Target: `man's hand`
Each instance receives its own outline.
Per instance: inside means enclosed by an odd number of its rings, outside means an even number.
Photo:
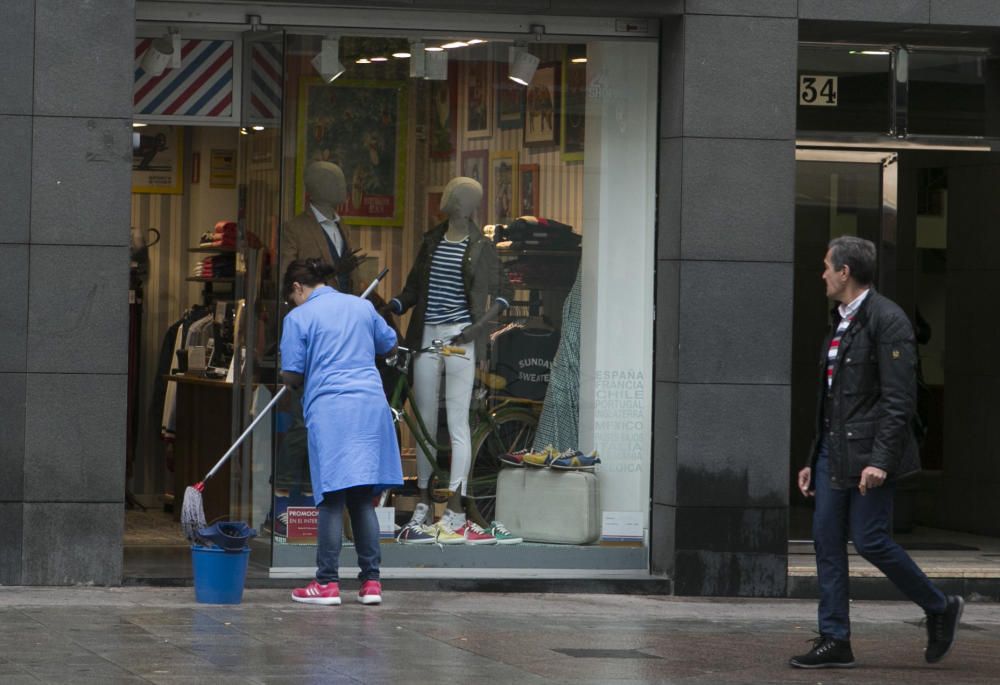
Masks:
[[[798,486],[801,492],[804,497],[810,497],[814,495],[815,491],[809,489],[812,480],[811,467],[805,467],[798,472]]]
[[[885,482],[887,475],[886,471],[873,466],[868,466],[862,472],[860,477],[859,488],[860,493],[863,497],[866,493],[867,489],[880,487]]]
[[[811,497],[816,494],[816,490],[810,490],[809,486],[812,482],[812,469],[807,466],[799,472],[799,492],[801,492],[803,497]]]

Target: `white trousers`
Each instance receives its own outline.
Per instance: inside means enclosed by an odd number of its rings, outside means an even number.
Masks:
[[[474,344],[464,345],[467,358],[426,353],[417,355],[414,362],[413,397],[417,409],[433,439],[437,433],[439,400],[442,369],[445,375],[445,400],[448,430],[452,449],[449,489],[466,496],[467,481],[471,462],[471,433],[469,421],[469,413],[475,374],[475,355]],[[436,338],[447,343],[469,324],[430,324],[425,326],[421,348],[429,346]],[[436,452],[426,455],[418,444],[417,451],[418,487],[426,489],[433,471],[430,460],[436,460]]]

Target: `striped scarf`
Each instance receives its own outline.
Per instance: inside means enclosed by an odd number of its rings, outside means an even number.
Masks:
[[[828,388],[831,387],[840,345],[841,339],[853,320],[853,314],[843,317],[839,323],[827,353],[826,377]]]

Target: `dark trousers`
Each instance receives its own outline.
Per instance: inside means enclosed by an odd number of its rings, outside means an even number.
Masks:
[[[372,500],[373,496],[372,488],[367,485],[326,493],[319,509],[316,580],[324,584],[339,580],[339,561],[343,538],[343,511],[346,506],[350,516],[356,552],[361,570],[358,577],[362,580],[378,580],[380,576],[380,538],[379,525]]]
[[[820,595],[818,615],[820,634],[842,640],[850,639],[849,598],[849,576],[847,544],[849,534],[858,553],[877,568],[908,598],[930,613],[941,613],[946,607],[946,597],[927,577],[908,555],[891,537],[892,507],[894,486],[890,480],[880,487],[869,489],[863,497],[857,487],[836,490],[831,487],[826,448],[822,445],[814,476],[816,506],[813,523],[813,530]]]

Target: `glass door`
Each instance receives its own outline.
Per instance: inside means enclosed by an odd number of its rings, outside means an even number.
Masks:
[[[233,405],[233,437],[238,436],[271,398],[277,387],[276,348],[279,314],[277,261],[279,221],[282,197],[282,165],[281,132],[284,98],[284,31],[255,32],[244,33],[242,44],[241,96],[241,125],[238,150],[239,178],[237,301],[234,325]],[[231,517],[246,521],[259,529],[266,528],[270,510],[274,415],[261,422],[243,446],[231,472]]]
[[[892,297],[895,290],[896,273],[897,154],[881,152],[797,149],[794,277],[792,402],[790,481],[790,539],[811,539],[811,503],[804,500],[795,485],[796,474],[803,465],[813,438],[818,361],[822,342],[828,330],[830,308],[821,279],[822,263],[829,241],[841,235],[855,235],[874,241],[879,251],[878,289]]]

